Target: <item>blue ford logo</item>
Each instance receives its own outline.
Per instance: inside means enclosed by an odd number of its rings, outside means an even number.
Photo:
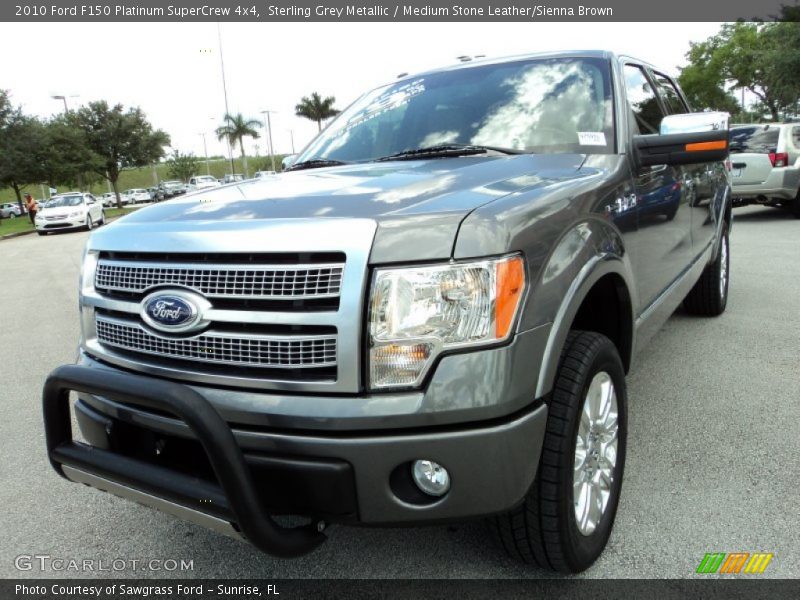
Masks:
[[[141,315],[145,322],[157,329],[165,331],[185,331],[193,328],[200,316],[198,303],[192,302],[191,294],[161,293],[149,295],[142,303]]]

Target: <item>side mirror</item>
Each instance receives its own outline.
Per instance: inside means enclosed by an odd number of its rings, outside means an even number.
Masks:
[[[288,169],[296,160],[298,156],[297,154],[294,154],[285,156],[281,162],[282,171]]]
[[[633,137],[633,143],[637,157],[640,166],[666,165],[677,165],[723,161],[729,156],[729,140],[728,113],[708,112],[667,116],[663,119],[660,128],[660,135],[638,135]]]

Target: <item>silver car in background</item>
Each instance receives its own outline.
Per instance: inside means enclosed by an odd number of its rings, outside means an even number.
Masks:
[[[6,218],[10,218],[12,219],[27,213],[23,213],[23,211],[17,203],[4,203],[0,205],[0,219]]]
[[[730,134],[730,149],[732,194],[735,207],[751,204],[762,204],[772,206],[780,206],[791,209],[795,216],[800,218],[800,122],[787,124],[753,124],[732,126]]]

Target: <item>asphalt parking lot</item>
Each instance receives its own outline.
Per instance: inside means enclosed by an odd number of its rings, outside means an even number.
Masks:
[[[648,578],[691,577],[706,552],[772,552],[775,556],[762,577],[800,578],[800,528],[797,522],[800,391],[800,222],[777,209],[755,207],[736,210],[731,246],[732,268],[728,312],[716,319],[699,319],[677,312],[642,353],[629,379],[630,427],[626,473],[615,530],[605,554],[583,577]],[[514,564],[491,545],[481,522],[453,526],[382,530],[338,527],[329,530],[330,541],[309,557],[290,561],[269,558],[246,545],[143,507],[58,479],[45,458],[39,391],[47,373],[57,365],[74,360],[78,335],[76,286],[81,252],[87,233],[70,233],[45,237],[27,236],[0,242],[0,437],[3,451],[0,460],[0,532],[0,577],[92,576],[72,571],[19,571],[14,564],[18,555],[46,555],[70,559],[192,559],[191,573],[125,570],[103,575],[288,578],[357,577],[464,577],[471,578],[542,577],[548,573]]]

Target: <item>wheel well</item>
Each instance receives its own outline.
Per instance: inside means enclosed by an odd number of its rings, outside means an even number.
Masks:
[[[582,302],[572,324],[571,329],[597,332],[607,337],[615,344],[622,360],[626,373],[630,367],[632,338],[631,302],[628,291],[623,279],[617,274],[607,274],[597,281]]]

